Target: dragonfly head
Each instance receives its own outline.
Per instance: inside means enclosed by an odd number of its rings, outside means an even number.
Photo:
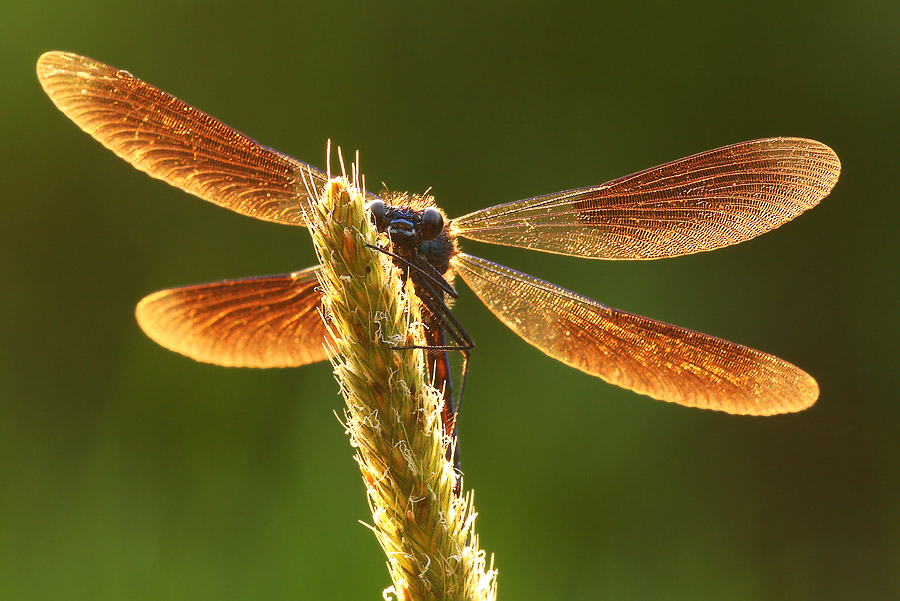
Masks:
[[[400,207],[388,205],[382,200],[375,200],[366,205],[372,216],[373,222],[379,232],[387,233],[394,244],[402,245],[416,242],[434,240],[444,231],[444,217],[436,207],[429,207],[419,210],[409,207]]]

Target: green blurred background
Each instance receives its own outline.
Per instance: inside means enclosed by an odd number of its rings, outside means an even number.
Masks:
[[[467,487],[475,489],[482,546],[495,556],[501,599],[706,599],[753,600],[900,599],[900,400],[897,393],[897,165],[900,158],[900,5],[896,1],[705,3],[179,2],[56,2],[8,4],[0,28],[3,217],[0,236],[0,600],[378,599],[389,581],[382,552],[364,522],[370,518],[352,451],[334,413],[342,407],[328,364],[278,371],[231,370],[195,363],[155,346],[137,329],[132,308],[144,294],[174,285],[295,270],[315,261],[306,231],[247,219],[198,200],[133,170],[76,128],[46,99],[33,73],[37,56],[50,48],[76,51],[130,71],[274,148],[322,167],[328,138],[350,153],[359,148],[370,186],[433,192],[451,217],[492,204],[601,182],[688,154],[747,139],[776,135],[809,136],[831,145],[844,161],[841,181],[820,207],[761,239],[715,252],[656,262],[595,262],[469,243],[466,250],[547,279],[614,306],[720,336],[782,356],[811,372],[821,384],[820,401],[802,414],[765,419],[741,418],[672,406],[623,391],[548,359],[505,328],[465,289],[456,310],[477,342],[460,426]]]

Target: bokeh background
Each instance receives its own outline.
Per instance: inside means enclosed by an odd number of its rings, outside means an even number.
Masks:
[[[35,60],[46,49],[72,50],[128,70],[272,147],[323,167],[326,139],[360,154],[370,186],[433,192],[452,217],[491,204],[598,183],[659,163],[741,140],[777,135],[809,136],[831,145],[844,161],[841,181],[821,206],[773,233],[730,249],[656,262],[589,261],[469,243],[466,250],[543,277],[610,305],[713,334],[779,355],[811,372],[822,386],[817,406],[801,414],[765,419],[736,417],[667,405],[623,391],[550,360],[508,331],[465,289],[456,311],[477,341],[460,427],[467,488],[475,488],[481,543],[495,558],[501,599],[705,599],[758,600],[900,599],[900,396],[897,392],[898,164],[900,157],[900,4],[894,1],[709,3],[244,1],[10,2],[0,23],[2,210],[0,244],[0,600],[377,599],[389,582],[381,550],[364,523],[370,518],[352,451],[336,417],[342,404],[327,364],[277,371],[232,370],[199,364],[159,348],[142,335],[132,316],[142,295],[174,285],[295,270],[315,261],[306,231],[255,221],[209,205],[135,171],[76,128],[46,99],[34,75]]]

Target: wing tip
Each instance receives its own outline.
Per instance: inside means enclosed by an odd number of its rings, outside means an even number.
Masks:
[[[157,302],[165,297],[170,296],[166,290],[162,290],[146,296],[139,301],[135,308],[135,317],[139,326],[146,336],[161,346],[172,350],[176,350],[169,344],[167,338],[164,334],[166,329],[159,322],[158,317],[160,313],[159,309],[155,306]]]
[[[184,336],[185,332],[173,332],[160,318],[164,312],[157,304],[166,299],[172,300],[172,290],[161,290],[146,296],[139,301],[135,308],[135,317],[138,325],[145,335],[158,345],[166,349],[201,363],[212,364],[227,367],[243,367],[240,363],[234,361],[229,357],[214,355],[193,343],[189,337]]]
[[[52,63],[57,62],[64,62],[74,54],[64,51],[52,50],[43,52],[39,57],[37,63],[39,69],[48,66]]]
[[[822,173],[824,188],[823,197],[827,195],[836,184],[839,178],[842,166],[839,156],[829,145],[814,139],[799,137],[776,137],[767,140],[778,143],[789,143],[789,149],[798,149],[808,151],[813,155],[812,160],[822,167]]]
[[[757,390],[750,391],[747,397],[723,403],[719,402],[713,403],[701,408],[723,411],[727,413],[738,415],[767,417],[801,412],[813,406],[819,398],[819,386],[814,378],[802,370],[779,359],[778,361],[793,369],[782,381],[773,382],[771,387],[764,386]]]
[[[69,66],[73,65],[77,59],[81,59],[85,58],[73,53],[64,51],[53,50],[42,53],[39,57],[36,63],[36,70],[39,80],[44,81],[50,78],[58,71],[63,71]]]
[[[60,69],[61,64],[65,62],[65,53],[60,51],[49,51],[41,54],[36,63],[36,72],[38,79],[45,91],[49,96],[48,83],[56,72]]]

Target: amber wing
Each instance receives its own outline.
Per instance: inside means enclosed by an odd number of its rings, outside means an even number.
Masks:
[[[321,296],[317,289],[317,268],[309,268],[292,274],[224,281],[159,291],[144,298],[138,305],[136,311],[137,320],[146,334],[160,345],[199,361],[234,367],[292,367],[320,361],[330,357],[325,349],[326,327],[320,314]]]
[[[615,180],[596,187],[571,190],[483,209],[452,221],[452,232],[471,239],[581,257],[608,259],[653,259],[710,250],[744,241],[780,226],[816,204],[829,193],[839,177],[840,161],[831,148],[819,142],[798,138],[771,138],[735,144],[695,155]]]
[[[43,88],[59,109],[86,132],[139,170],[208,201],[251,217],[291,225],[305,225],[302,210],[308,195],[305,179],[311,181],[313,189],[320,188],[327,181],[324,173],[308,165],[260,144],[195,108],[123,71],[79,55],[61,52],[47,52],[37,62],[37,74]]]
[[[524,339],[550,356],[611,383],[657,399],[689,406],[750,415],[771,415],[802,410],[813,404],[818,396],[818,387],[814,379],[802,370],[774,356],[717,338],[610,308],[538,279],[485,260],[461,253],[452,259],[452,267],[501,320]]]

